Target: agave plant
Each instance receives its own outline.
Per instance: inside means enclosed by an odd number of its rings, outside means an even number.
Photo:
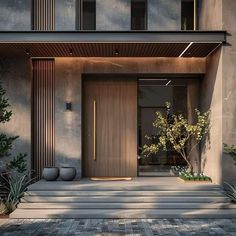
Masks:
[[[225,182],[223,186],[225,191],[226,195],[227,196],[234,202],[236,203],[236,183],[232,184]]]
[[[8,210],[6,204],[2,201],[0,201],[0,214],[4,214],[8,212]]]
[[[22,197],[27,188],[32,181],[31,179],[29,180],[27,175],[23,175],[19,177],[18,178],[7,175],[5,176],[2,175],[0,179],[0,188],[6,193],[5,196],[6,196],[5,200],[5,204],[10,212],[14,210],[19,202],[21,197]]]

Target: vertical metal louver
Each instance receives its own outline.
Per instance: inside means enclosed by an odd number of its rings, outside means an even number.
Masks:
[[[32,0],[32,30],[54,30],[55,28],[55,0]]]
[[[54,102],[55,104],[55,67],[53,59],[48,59],[44,60],[33,60],[33,70],[32,93],[32,123],[33,121],[32,130],[32,145],[33,163],[32,167],[38,180],[42,173],[42,169],[47,166],[54,166],[55,160],[55,121],[55,116],[54,111],[55,107]]]

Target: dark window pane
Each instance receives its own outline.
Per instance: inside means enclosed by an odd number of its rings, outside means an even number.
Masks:
[[[83,0],[82,5],[82,30],[95,30],[96,28],[96,1],[94,0]]]
[[[147,19],[146,21],[147,15],[147,7],[146,0],[131,0],[131,29],[134,30],[145,30],[147,29],[146,24],[147,26]]]
[[[76,0],[76,29],[79,30],[95,30],[96,28],[96,0]]]
[[[194,1],[187,0],[183,0],[181,4],[181,29],[184,30],[193,30],[194,28]]]

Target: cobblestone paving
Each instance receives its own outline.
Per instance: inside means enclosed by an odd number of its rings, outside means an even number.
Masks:
[[[46,220],[24,220],[2,219],[0,221],[0,236],[22,236],[31,235],[36,236],[59,235],[67,235],[74,236],[72,235],[93,236],[121,236],[126,235],[130,236],[153,235],[178,236],[186,236],[197,235],[202,236],[209,235],[236,236],[236,219],[219,219],[215,220],[207,219],[196,220],[192,219],[145,219],[141,220],[129,219],[116,220],[92,219],[85,220],[77,219],[72,219],[58,220],[54,219]]]

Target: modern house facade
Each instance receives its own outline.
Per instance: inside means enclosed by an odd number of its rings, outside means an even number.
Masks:
[[[190,121],[194,121],[194,109],[198,108],[202,111],[211,110],[211,128],[206,142],[192,153],[191,160],[196,171],[201,171],[212,178],[214,183],[221,183],[226,180],[236,180],[236,168],[231,158],[223,153],[223,143],[236,144],[236,106],[234,102],[236,97],[235,36],[236,29],[235,23],[236,17],[232,9],[236,9],[236,2],[231,0],[58,0],[0,0],[0,74],[2,83],[7,92],[13,113],[12,121],[0,128],[7,133],[21,136],[14,145],[13,152],[27,152],[28,168],[34,170],[40,178],[43,167],[50,166],[76,166],[78,177],[93,177],[156,176],[168,173],[171,165],[185,165],[184,161],[175,152],[161,152],[149,159],[140,158],[140,148],[146,142],[145,134],[152,135],[152,123],[156,110],[166,113],[165,102],[169,101],[172,105],[172,112],[185,114]]]

